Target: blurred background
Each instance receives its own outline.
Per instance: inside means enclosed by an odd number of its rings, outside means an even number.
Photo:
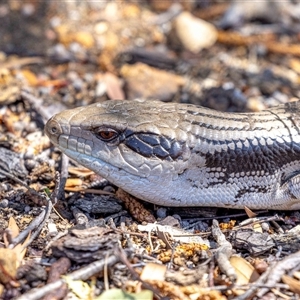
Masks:
[[[66,107],[79,106],[106,99],[131,99],[139,97],[151,99],[199,104],[223,111],[255,111],[299,97],[298,85],[300,69],[299,21],[300,13],[300,4],[296,1],[273,1],[269,0],[251,1],[229,1],[207,0],[173,1],[169,0],[127,1],[0,1],[0,104],[8,104],[21,99],[20,90],[27,86],[38,96],[42,97],[47,105],[56,101]]]

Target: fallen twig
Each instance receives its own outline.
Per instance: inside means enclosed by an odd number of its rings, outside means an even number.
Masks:
[[[235,270],[232,266],[229,260],[232,254],[232,245],[226,240],[225,236],[222,232],[219,227],[218,221],[217,220],[213,220],[212,229],[212,234],[218,245],[219,246],[215,254],[215,257],[219,267],[222,272],[228,276],[230,280],[234,283],[235,282],[237,277],[236,274]]]

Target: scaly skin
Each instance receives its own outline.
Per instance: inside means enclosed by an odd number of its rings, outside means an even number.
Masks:
[[[290,103],[257,113],[224,113],[188,104],[164,103],[157,101],[133,100],[135,101],[108,101],[61,112],[49,119],[44,130],[53,143],[67,155],[76,161],[99,174],[131,194],[146,201],[165,206],[206,206],[236,208],[248,207],[252,209],[300,209],[300,128],[300,102]]]

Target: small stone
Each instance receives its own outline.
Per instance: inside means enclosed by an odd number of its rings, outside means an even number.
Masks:
[[[36,160],[32,159],[28,159],[26,160],[25,160],[24,164],[27,170],[30,171],[34,169],[36,167],[37,167],[38,164]]]
[[[247,109],[249,109],[251,111],[256,112],[264,110],[266,107],[264,103],[263,102],[263,98],[261,97],[250,97],[248,100],[247,105]]]
[[[26,273],[25,277],[28,282],[31,283],[32,286],[36,286],[37,283],[40,283],[40,280],[43,281],[47,279],[47,273],[43,267],[37,264],[33,265],[32,265],[30,270]]]
[[[195,17],[189,12],[183,12],[175,19],[175,29],[178,37],[181,42],[186,49],[194,53],[199,53],[202,49],[211,47],[216,41],[217,37],[217,31],[213,25],[205,21]]]
[[[10,202],[6,199],[2,199],[4,200],[0,201],[0,208],[7,208],[9,203]]]
[[[98,81],[98,82],[95,89],[95,94],[97,97],[101,97],[101,96],[105,95],[105,94],[107,90],[107,86],[105,82],[103,81]]]
[[[186,264],[187,268],[192,269],[196,268],[195,267],[194,263],[191,261],[187,261]]]
[[[160,208],[156,211],[156,214],[159,219],[160,218],[165,218],[167,213],[167,209],[163,207],[162,207]]]
[[[105,186],[103,189],[103,191],[110,192],[111,193],[115,193],[116,190],[111,186],[107,185],[109,186]]]
[[[181,216],[177,214],[173,214],[173,218],[179,220],[177,221],[181,222]]]
[[[55,223],[49,222],[48,225],[49,235],[52,236],[52,237],[57,235],[58,231],[56,226]]]
[[[183,85],[185,81],[184,77],[163,70],[159,70],[142,63],[137,63],[133,65],[127,64],[123,65],[120,71],[121,75],[125,79],[127,95],[129,99],[141,98],[148,99],[159,99],[163,101],[171,101],[179,91]]]
[[[265,232],[268,232],[270,229],[270,224],[266,222],[262,222],[264,223],[261,223],[262,230]]]
[[[35,12],[35,7],[34,5],[30,3],[26,3],[26,4],[24,3],[23,7],[22,5],[22,10],[21,10],[23,15],[27,17],[28,17],[32,16]]]
[[[24,208],[24,212],[27,213],[29,213],[31,211],[31,207],[29,206],[25,206]]]

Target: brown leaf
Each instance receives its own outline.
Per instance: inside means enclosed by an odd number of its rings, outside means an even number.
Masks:
[[[240,285],[247,284],[251,282],[255,282],[259,277],[259,275],[252,265],[243,258],[241,257],[235,256],[230,257],[230,262],[236,272],[237,278],[236,284]],[[242,290],[234,289],[233,291],[236,295],[240,295],[244,293],[246,291]]]
[[[69,167],[68,170],[69,173],[73,175],[76,175],[82,177],[86,177],[94,174],[94,172],[86,168],[82,167]]]
[[[14,238],[18,236],[20,231],[19,230],[18,226],[16,222],[13,217],[10,217],[8,225],[9,230],[10,229],[12,237]]]
[[[79,187],[77,186],[81,187],[83,183],[83,181],[79,178],[68,178],[66,182],[65,187],[66,188]]]
[[[300,280],[300,271],[297,271],[293,273],[293,275],[296,279]]]
[[[249,218],[253,218],[257,216],[258,215],[251,210],[251,209],[246,206],[245,205],[244,209],[246,213]]]
[[[243,258],[238,256],[231,256],[230,261],[231,265],[234,267],[237,274],[237,284],[247,284],[250,282],[255,282],[259,277],[259,275],[252,265],[247,261]]]
[[[286,284],[288,285],[290,290],[295,293],[300,294],[300,281],[291,277],[287,275],[283,275],[282,277],[282,281]]]
[[[290,58],[289,64],[290,68],[294,70],[296,73],[300,74],[300,60],[298,59],[292,58],[291,60]]]
[[[31,71],[27,69],[23,69],[25,70],[21,70],[21,73],[26,80],[27,80],[28,84],[32,86],[36,86],[37,85],[39,80],[38,79],[35,74]]]
[[[15,279],[17,271],[18,263],[17,253],[12,249],[10,249],[0,248],[0,282],[4,284],[8,283],[10,281]]]
[[[15,238],[19,233],[19,229],[17,224],[13,217],[10,217],[8,225],[8,228],[10,232],[10,236],[13,238]],[[3,239],[5,247],[9,247],[8,246],[10,243],[7,236],[7,235],[6,231],[3,235]]]
[[[4,289],[4,287],[1,283],[0,285],[0,297],[1,299],[1,294],[2,296]]]
[[[17,257],[17,268],[18,268],[20,264],[26,253],[27,248],[24,248],[24,245],[26,245],[30,238],[31,234],[29,232],[29,234],[24,242],[21,244],[16,245],[13,250],[16,253]]]

